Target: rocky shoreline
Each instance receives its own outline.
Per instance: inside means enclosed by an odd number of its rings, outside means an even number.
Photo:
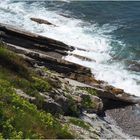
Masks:
[[[139,113],[136,114],[134,119],[132,114],[140,111],[139,107],[135,108],[132,112],[132,109],[135,105],[140,103],[140,98],[126,93],[121,89],[116,88],[107,84],[106,82],[97,80],[95,78],[91,73],[90,69],[67,61],[63,58],[75,49],[73,46],[69,46],[61,42],[45,37],[31,33],[21,30],[15,28],[5,24],[0,24],[0,37],[6,48],[12,51],[24,59],[36,72],[39,76],[48,79],[53,83],[54,88],[49,92],[40,92],[39,96],[43,97],[43,101],[39,104],[37,98],[27,94],[23,91],[19,89],[16,89],[16,93],[20,96],[26,99],[31,103],[35,104],[37,107],[42,109],[53,114],[61,114],[61,119],[63,125],[71,120],[70,129],[73,133],[76,132],[75,135],[76,138],[118,138],[131,138],[131,136],[135,136],[139,137],[138,133],[139,133],[140,124],[138,124],[139,120]],[[114,119],[119,126],[127,133],[131,135],[130,137],[123,134],[116,127],[117,132],[114,131],[110,124],[105,121],[100,119],[100,117],[104,118],[107,114]],[[71,119],[70,116],[81,116],[81,118],[84,122],[88,121],[87,129],[81,127],[76,124],[77,121]],[[127,125],[123,125],[123,120],[118,119],[123,117],[122,113],[125,112],[125,120]],[[137,125],[135,133],[134,134],[134,129],[131,129],[136,123]],[[127,118],[131,114],[131,122],[128,122],[129,119]],[[126,129],[126,126],[132,123],[128,129]],[[94,114],[95,118],[91,115],[87,116],[89,114]],[[82,114],[86,111],[86,115]],[[46,71],[43,70],[47,67]],[[76,56],[82,59],[82,57]],[[121,134],[120,136],[119,131]]]

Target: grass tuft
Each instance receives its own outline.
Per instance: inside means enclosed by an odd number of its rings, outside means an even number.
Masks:
[[[86,123],[82,120],[77,118],[70,118],[69,121],[71,123],[82,128],[89,130],[90,129],[90,125]]]

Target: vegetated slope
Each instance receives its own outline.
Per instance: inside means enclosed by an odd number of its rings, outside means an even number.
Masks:
[[[95,105],[90,98],[89,95],[85,96],[88,100],[82,99],[79,104],[78,98],[80,93],[78,92],[73,96],[73,91],[69,90],[73,88],[64,80],[64,82],[61,77],[58,73],[53,72],[44,67],[34,67],[20,56],[12,51],[8,50],[5,44],[1,44],[0,47],[0,137],[6,139],[13,138],[11,139],[19,138],[17,139],[26,138],[38,139],[41,138],[77,138],[97,138],[98,136],[95,131],[91,125],[78,118],[82,109],[90,109],[97,110]],[[81,94],[84,93],[83,88]],[[78,87],[78,91],[81,90]]]
[[[95,139],[102,138],[125,138],[124,136],[112,129],[110,125],[106,122],[100,119],[97,114],[102,112],[103,106],[102,99],[99,98],[96,90],[89,86],[70,79],[68,79],[58,73],[51,71],[45,67],[37,65],[36,63],[31,64],[31,61],[28,61],[27,56],[15,53],[7,49],[7,46],[4,44],[0,44],[0,138],[10,139],[22,139],[27,138],[31,139],[50,138],[54,139],[57,138],[63,138],[67,139],[74,138],[91,138]],[[86,114],[84,113],[86,110]]]
[[[39,78],[32,73],[27,66],[27,64],[23,59],[12,52],[7,50],[1,44],[0,49],[0,138],[6,138],[4,139],[11,138],[19,138],[17,139],[26,138],[73,138],[73,137],[68,131],[66,126],[62,126],[58,121],[58,120],[54,118],[52,114],[43,111],[38,109],[36,105],[29,103],[29,101],[22,98],[18,95],[17,96],[15,88],[19,88],[21,89],[27,93],[33,95],[33,96],[37,96],[38,92],[43,90],[48,91],[51,87],[47,81]]]

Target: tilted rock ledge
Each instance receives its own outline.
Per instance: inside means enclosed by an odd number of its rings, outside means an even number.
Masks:
[[[39,24],[43,24],[57,26],[52,23],[46,20],[38,18],[30,18],[31,20]]]
[[[36,105],[39,110],[43,110],[50,113],[54,115],[60,115],[58,119],[63,125],[68,123],[70,131],[71,131],[75,138],[95,138],[93,139],[104,138],[111,139],[116,138],[123,139],[128,137],[122,133],[114,126],[105,121],[103,117],[104,113],[113,114],[113,111],[120,107],[124,112],[124,108],[129,105],[133,107],[135,106],[134,103],[139,103],[139,98],[126,93],[122,90],[109,85],[105,81],[96,80],[94,76],[91,72],[89,68],[84,67],[74,63],[69,62],[64,59],[66,55],[74,55],[71,53],[75,48],[75,47],[67,45],[59,41],[54,40],[49,38],[38,35],[20,30],[8,25],[0,24],[0,36],[2,45],[1,51],[1,67],[11,68],[9,65],[9,67],[4,63],[8,60],[2,54],[8,52],[14,52],[13,56],[9,55],[12,59],[16,53],[16,58],[18,58],[18,54],[29,66],[27,69],[33,70],[34,75],[32,81],[25,82],[23,79],[18,79],[11,74],[11,79],[5,75],[6,78],[11,82],[15,82],[19,80],[19,82],[15,84],[25,83],[24,87],[15,87],[15,93],[32,104]],[[132,132],[131,135],[140,136],[137,132],[133,134],[133,129],[126,129],[128,133]],[[32,85],[37,91],[37,93],[33,91],[33,93],[28,92],[26,88],[32,89]],[[127,108],[125,111],[126,116],[131,115],[133,120],[132,110],[127,111]],[[123,118],[122,114],[117,113],[117,119],[114,120],[119,120],[118,118]],[[75,56],[88,61],[93,61],[88,59],[81,56]],[[23,66],[20,63],[14,59],[12,64],[15,62],[20,64],[19,66]],[[126,121],[128,126],[130,125],[127,119],[120,124]],[[138,117],[134,120],[137,124]],[[18,75],[18,70],[14,69]],[[3,47],[8,49],[4,51]],[[49,88],[50,83],[52,88]],[[27,78],[25,74],[23,75]]]
[[[0,37],[2,41],[6,43],[9,49],[19,54],[23,54],[26,59],[28,58],[28,61],[33,64],[37,63],[37,64],[45,66],[51,70],[53,70],[59,73],[65,77],[84,83],[90,86],[96,90],[99,96],[99,97],[104,98],[122,101],[130,103],[138,103],[140,102],[140,98],[137,97],[124,92],[122,89],[119,89],[109,85],[106,82],[98,80],[95,79],[94,75],[92,75],[90,69],[67,61],[63,59],[68,53],[69,51],[73,51],[75,48],[73,46],[69,46],[59,41],[45,37],[25,31],[17,29],[11,26],[4,24],[0,24]]]

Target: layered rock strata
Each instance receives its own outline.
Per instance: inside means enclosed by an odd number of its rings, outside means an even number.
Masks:
[[[35,34],[21,30],[15,28],[5,24],[0,24],[0,35],[1,41],[6,43],[8,48],[17,53],[20,55],[23,55],[26,60],[27,58],[29,62],[34,65],[36,64],[45,66],[49,69],[55,71],[59,73],[63,76],[86,84],[90,86],[96,90],[99,97],[104,98],[122,101],[129,103],[138,103],[140,102],[140,98],[134,96],[124,92],[123,90],[114,87],[109,85],[103,81],[97,80],[95,78],[93,74],[92,76],[90,69],[79,65],[74,63],[69,62],[62,58],[64,58],[67,54],[68,56],[68,52],[72,52],[75,48],[67,45],[62,42],[45,37]]]

